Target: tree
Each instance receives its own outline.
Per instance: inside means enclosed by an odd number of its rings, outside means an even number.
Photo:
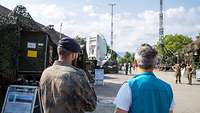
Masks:
[[[119,58],[118,62],[121,64],[126,63],[132,63],[132,62],[134,59],[134,54],[129,53],[131,52],[126,52],[124,56],[120,58]]]
[[[172,55],[177,54],[181,53],[182,49],[186,46],[185,45],[191,44],[189,43],[192,43],[192,39],[187,36],[185,36],[180,34],[177,34],[173,35],[165,35],[161,40],[161,42],[158,42],[156,46],[155,46],[157,50],[159,55],[164,56],[174,56]]]
[[[176,63],[179,62],[179,63],[183,61],[184,57],[184,52],[183,48],[187,45],[191,43],[192,43],[192,39],[187,36],[185,36],[180,34],[177,34],[173,35],[165,35],[155,46],[156,50],[157,48],[158,54],[159,63],[167,66],[170,67]]]
[[[125,63],[125,59],[122,57],[121,56],[118,60],[119,65],[120,64],[124,64]]]
[[[132,63],[132,57],[131,53],[127,52],[126,52],[124,56],[125,61],[130,63],[131,61]]]
[[[86,41],[84,40],[85,39],[77,35],[75,38],[76,41],[81,45],[85,45],[86,43]]]
[[[111,55],[110,61],[111,60],[112,61],[116,61],[118,57],[118,56],[117,52],[111,49],[109,45],[107,45],[107,55]]]

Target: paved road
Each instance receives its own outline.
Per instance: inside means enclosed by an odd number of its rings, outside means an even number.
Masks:
[[[174,113],[200,113],[200,82],[197,82],[194,78],[193,81],[193,85],[188,85],[187,83],[187,79],[184,77],[182,77],[183,84],[175,84],[175,77],[173,76],[173,72],[155,72],[158,77],[163,80],[167,82],[172,86],[174,93],[176,103],[176,107],[174,111]],[[98,96],[99,103],[97,109],[94,113],[112,113],[114,109],[114,105],[112,104],[111,104],[115,97],[122,83],[127,80],[133,77],[121,74],[107,74],[106,76],[105,74],[105,79],[104,86],[95,86],[95,89]]]

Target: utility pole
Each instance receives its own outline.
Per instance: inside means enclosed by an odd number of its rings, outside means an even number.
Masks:
[[[111,50],[113,50],[113,7],[117,4],[113,3],[108,5],[112,6],[111,7]]]
[[[160,0],[160,7],[159,20],[159,39],[161,42],[161,39],[164,35],[163,20],[163,0]]]
[[[59,37],[61,40],[62,36],[62,23],[61,21],[60,28],[60,35]]]

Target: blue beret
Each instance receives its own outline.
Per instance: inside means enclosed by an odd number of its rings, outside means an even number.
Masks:
[[[81,51],[80,46],[75,40],[69,37],[63,37],[63,38],[59,40],[58,45],[59,46],[69,51],[74,52],[80,52]]]

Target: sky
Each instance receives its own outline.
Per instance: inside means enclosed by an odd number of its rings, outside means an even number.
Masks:
[[[54,25],[54,28],[58,31],[60,31],[60,24],[63,23],[62,29],[62,33],[63,33],[73,38],[78,35],[83,37],[87,37],[94,33],[99,33],[103,35],[106,39],[108,44],[110,45],[110,25],[111,17],[110,19],[111,8],[108,4],[112,3],[116,3],[116,6],[114,8],[114,47],[113,49],[119,53],[128,51],[129,52],[133,52],[143,43],[148,43],[152,45],[156,44],[158,40],[159,18],[159,0],[0,0],[0,4],[12,10],[13,10],[16,5],[21,5],[25,6],[30,14],[34,20],[44,25]],[[182,34],[190,37],[194,39],[196,35],[200,32],[200,0],[164,0],[164,34]]]

